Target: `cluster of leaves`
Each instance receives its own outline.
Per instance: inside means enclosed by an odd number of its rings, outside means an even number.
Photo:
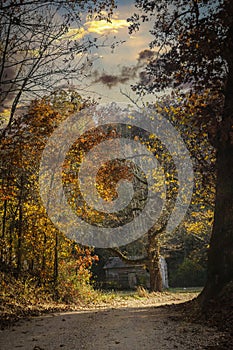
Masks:
[[[156,57],[149,64],[143,77],[147,79],[147,83],[142,82],[138,88],[150,91],[159,90],[168,86],[177,87],[181,85],[189,84],[202,90],[204,86],[207,87],[213,87],[219,91],[223,88],[223,78],[227,74],[225,63],[229,58],[226,42],[228,28],[225,24],[231,24],[231,2],[219,0],[209,1],[200,1],[196,0],[190,1],[183,0],[159,1],[141,1],[135,0],[136,7],[143,11],[142,15],[135,14],[129,21],[131,22],[130,31],[138,30],[141,21],[153,20],[153,28],[150,33],[155,37],[150,46],[159,50]]]
[[[200,130],[207,127],[206,131],[216,150],[216,165],[217,171],[214,222],[208,257],[208,277],[206,285],[200,299],[202,311],[206,308],[213,312],[209,298],[218,302],[218,295],[232,279],[232,203],[232,175],[232,158],[233,154],[232,129],[233,122],[232,118],[233,54],[233,3],[229,0],[195,0],[191,1],[183,0],[154,1],[140,0],[135,0],[135,4],[142,12],[131,17],[131,31],[138,30],[141,21],[153,21],[153,28],[151,32],[154,37],[151,46],[156,52],[140,77],[140,82],[133,88],[139,93],[151,93],[168,88],[177,88],[182,97],[187,90],[191,99],[188,105],[195,113],[197,118],[196,122],[191,121],[193,125],[198,125]],[[188,99],[185,95],[183,108],[186,108]]]
[[[171,234],[166,234],[166,227],[167,219],[173,208],[179,189],[176,168],[171,155],[164,145],[153,135],[140,135],[136,134],[135,138],[145,145],[154,155],[162,167],[165,175],[166,193],[166,207],[160,219],[159,225],[154,226],[143,238],[127,246],[121,248],[122,253],[117,250],[116,254],[123,259],[128,262],[127,256],[145,256],[144,261],[147,267],[150,267],[149,261],[155,261],[161,247],[162,254],[171,259],[179,253],[178,263],[181,264],[186,253],[185,241],[190,240],[195,241],[188,254],[192,262],[200,262],[204,269],[206,265],[206,260],[213,220],[213,216],[215,192],[216,171],[215,166],[215,151],[208,139],[208,132],[209,124],[207,118],[201,129],[199,123],[199,118],[206,106],[206,100],[209,99],[208,90],[202,95],[192,93],[182,95],[174,92],[171,96],[167,95],[157,101],[151,108],[156,111],[157,115],[162,117],[168,119],[181,135],[190,153],[192,160],[195,173],[193,193],[190,208],[183,222],[177,230]],[[156,179],[157,185],[160,185],[162,180],[157,175]],[[213,105],[217,102],[213,95],[212,100]]]
[[[38,177],[41,154],[47,139],[56,126],[71,113],[80,110],[86,104],[76,92],[59,91],[47,98],[33,102],[27,114],[16,120],[9,132],[5,134],[2,141],[1,154],[1,212],[2,216],[1,227],[0,254],[2,269],[12,273],[17,277],[27,279],[29,275],[38,285],[42,286],[56,298],[70,300],[75,297],[80,286],[89,284],[90,278],[90,267],[97,258],[93,254],[91,249],[81,247],[71,241],[55,228],[48,217],[40,199]]]

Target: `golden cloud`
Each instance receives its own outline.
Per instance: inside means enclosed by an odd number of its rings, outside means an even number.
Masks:
[[[125,20],[116,19],[112,19],[110,23],[105,20],[93,21],[89,21],[85,23],[86,30],[83,27],[79,28],[70,28],[67,33],[63,35],[60,39],[61,40],[79,40],[89,33],[94,33],[102,35],[103,34],[107,32],[108,33],[118,33],[119,30],[123,28],[128,27],[128,22]]]
[[[105,34],[103,33],[109,32],[114,33],[118,33],[119,29],[121,29],[125,27],[128,27],[128,22],[125,20],[116,19],[112,19],[111,22],[103,21],[105,20],[95,21],[90,21],[85,23],[88,29],[86,30],[90,33]]]
[[[62,40],[78,40],[83,38],[87,33],[84,29],[84,28],[80,27],[82,28],[69,28],[68,32],[61,37]]]

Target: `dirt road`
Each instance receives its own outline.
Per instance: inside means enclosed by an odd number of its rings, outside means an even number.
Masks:
[[[1,331],[0,336],[0,350],[7,350],[21,349],[26,350],[55,350],[59,349],[76,350],[82,349],[89,350],[140,350],[166,350],[179,349],[177,350],[217,349],[218,340],[222,334],[213,329],[194,324],[186,323],[174,309],[167,306],[158,306],[164,302],[159,302],[127,301],[127,303],[119,303],[112,308],[102,308],[91,310],[83,310],[52,314],[20,321],[12,327]],[[175,302],[168,299],[167,303]]]

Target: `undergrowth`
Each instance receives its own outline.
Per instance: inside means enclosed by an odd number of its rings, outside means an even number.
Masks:
[[[81,283],[78,285],[73,286],[73,289],[66,289],[62,286],[56,287],[52,285],[38,285],[38,282],[30,278],[16,278],[12,275],[0,272],[0,326],[4,327],[19,318],[28,316],[37,315],[46,312],[75,309],[73,308],[87,306],[95,303],[99,296],[99,292],[94,290],[89,284]]]

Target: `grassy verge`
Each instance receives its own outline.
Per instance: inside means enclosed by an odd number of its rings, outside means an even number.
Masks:
[[[12,276],[1,273],[0,276],[1,283],[0,300],[0,327],[3,328],[17,321],[18,319],[50,312],[67,311],[88,308],[132,306],[142,303],[144,305],[161,304],[186,301],[187,299],[196,295],[201,289],[184,290],[182,289],[173,289],[160,293],[150,293],[144,289],[139,287],[136,291],[107,291],[95,290],[88,284],[80,285],[75,297],[69,298],[65,301],[58,298],[54,301],[54,293],[49,292],[44,286],[40,287],[31,280],[24,280],[16,279]]]
[[[200,293],[202,291],[203,287],[190,287],[186,288],[170,288],[167,290],[168,292],[177,293]]]

